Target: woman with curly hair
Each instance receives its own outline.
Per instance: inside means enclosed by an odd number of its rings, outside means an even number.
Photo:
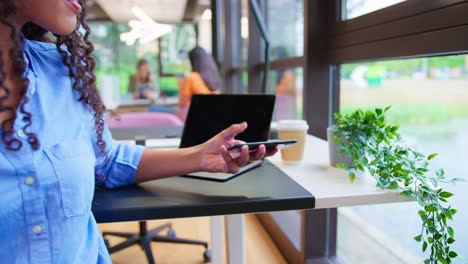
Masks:
[[[263,145],[255,154],[249,154],[246,148],[236,155],[229,153],[226,148],[237,143],[234,137],[246,129],[246,123],[233,125],[203,144],[194,147],[169,151],[158,151],[119,143],[113,140],[103,120],[104,107],[96,89],[94,72],[95,63],[91,55],[93,47],[88,38],[90,31],[85,22],[85,0],[1,0],[0,5],[0,194],[0,232],[1,236],[0,263],[111,263],[110,258],[91,211],[91,205],[95,184],[102,184],[109,188],[197,171],[215,171],[234,172],[251,159],[258,159],[274,153],[266,153]]]

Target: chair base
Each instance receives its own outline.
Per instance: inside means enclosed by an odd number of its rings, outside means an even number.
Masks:
[[[147,221],[140,221],[139,224],[140,233],[126,232],[103,232],[103,236],[109,235],[127,238],[127,240],[116,245],[111,247],[108,244],[108,240],[106,240],[106,245],[110,254],[124,249],[136,244],[139,244],[145,252],[147,259],[149,264],[155,264],[155,262],[151,249],[150,245],[152,241],[158,242],[162,242],[179,243],[186,244],[201,245],[205,247],[204,258],[205,263],[211,261],[211,253],[208,249],[208,243],[203,241],[191,240],[189,239],[177,238],[175,232],[172,228],[171,224],[169,223],[163,225],[148,231],[147,228]],[[168,229],[168,234],[165,236],[157,234],[165,229]]]

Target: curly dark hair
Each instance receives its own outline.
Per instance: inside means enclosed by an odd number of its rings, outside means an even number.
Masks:
[[[78,15],[78,21],[76,29],[69,35],[65,36],[55,35],[56,39],[56,46],[63,59],[63,63],[69,68],[69,74],[73,81],[72,88],[80,93],[79,101],[82,101],[90,107],[93,113],[94,121],[97,137],[97,145],[101,151],[101,155],[105,153],[106,142],[103,140],[104,120],[103,115],[106,110],[96,88],[96,79],[94,72],[96,64],[94,59],[91,55],[94,49],[93,45],[88,39],[90,33],[90,29],[85,21],[87,13],[86,8],[86,0],[78,0],[83,8],[82,12]],[[47,35],[47,31],[34,23],[27,23],[20,29],[6,19],[9,15],[16,13],[17,5],[16,0],[2,0],[0,3],[0,23],[2,23],[11,29],[10,38],[14,44],[9,53],[9,57],[12,62],[12,72],[15,76],[15,80],[19,88],[20,103],[18,106],[25,122],[23,129],[27,137],[27,141],[35,151],[40,148],[40,143],[35,133],[28,130],[32,123],[31,114],[24,109],[29,100],[26,93],[29,82],[27,78],[23,76],[26,66],[23,56],[24,49],[23,44],[23,35],[28,39],[47,42],[51,42]],[[21,141],[15,137],[13,126],[16,118],[16,113],[13,107],[6,105],[6,101],[12,96],[10,88],[5,85],[7,75],[4,69],[4,61],[0,51],[0,113],[7,113],[7,117],[1,124],[2,140],[8,150],[19,150],[23,145]]]

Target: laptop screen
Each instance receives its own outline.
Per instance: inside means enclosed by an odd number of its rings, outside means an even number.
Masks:
[[[235,138],[246,142],[263,141],[268,140],[270,126],[275,100],[275,95],[243,95],[229,94],[227,95],[193,95],[182,135],[180,148],[189,147],[203,143],[231,125],[245,121],[248,123],[248,128],[242,133]]]

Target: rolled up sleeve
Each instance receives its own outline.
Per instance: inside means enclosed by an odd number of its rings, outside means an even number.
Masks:
[[[145,147],[142,146],[119,142],[113,139],[111,133],[105,125],[103,137],[106,143],[106,156],[99,155],[100,150],[95,146],[96,160],[97,160],[96,167],[96,184],[100,185],[104,185],[109,188],[113,188],[125,185],[133,184],[137,168]]]

